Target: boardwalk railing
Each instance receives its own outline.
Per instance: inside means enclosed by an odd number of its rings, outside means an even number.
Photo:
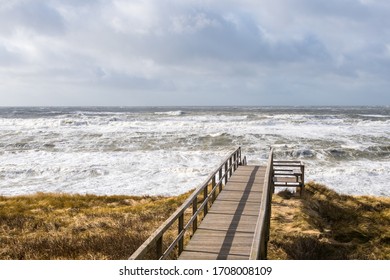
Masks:
[[[157,259],[166,259],[175,248],[178,248],[178,254],[180,255],[183,250],[185,233],[192,227],[193,234],[197,230],[198,222],[198,217],[203,211],[203,217],[207,215],[209,208],[216,198],[217,190],[221,191],[223,187],[227,182],[239,165],[246,164],[246,157],[242,161],[241,154],[241,147],[238,147],[235,151],[230,154],[222,163],[188,198],[167,220],[164,224],[159,227],[131,256],[130,260],[142,259],[147,254],[154,248],[156,249]],[[164,235],[172,225],[176,223],[177,222],[178,229],[177,234],[172,242],[164,249],[163,242]],[[186,211],[192,211],[192,215],[185,224],[184,218]],[[203,196],[203,201],[199,201],[198,200],[198,196]],[[199,206],[199,202],[203,202]]]
[[[266,259],[267,255],[267,245],[269,238],[270,223],[271,207],[271,202],[273,191],[273,149],[271,149],[267,164],[265,176],[264,181],[263,194],[262,192],[260,211],[256,227],[252,246],[250,255],[250,259],[253,260]]]
[[[268,160],[265,176],[263,192],[261,200],[261,206],[254,237],[250,257],[251,260],[260,259],[267,259],[267,244],[269,239],[272,195],[275,187],[298,187],[301,197],[304,186],[304,166],[302,162],[298,161],[288,161],[274,160],[273,149],[271,151]]]
[[[296,187],[299,192],[301,197],[304,189],[304,164],[300,161],[286,161],[274,160],[273,163],[273,177],[274,187]]]

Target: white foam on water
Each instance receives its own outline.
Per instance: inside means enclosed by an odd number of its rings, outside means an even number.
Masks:
[[[387,118],[389,117],[385,115],[371,114],[359,114],[359,116],[367,117],[380,118]]]
[[[289,159],[295,158],[302,159],[307,165],[307,179],[321,182],[343,193],[358,194],[390,195],[388,184],[390,180],[389,152],[390,144],[390,121],[388,117],[369,119],[334,114],[276,113],[271,114],[248,110],[226,112],[174,110],[170,111],[126,112],[97,112],[81,111],[62,115],[28,118],[0,118],[0,195],[15,195],[40,191],[51,192],[110,194],[169,195],[182,193],[199,185],[227,154],[240,145],[250,164],[266,163],[270,145],[276,148],[277,157]]]
[[[196,187],[205,179],[212,168],[219,163],[224,154],[220,152],[205,152],[167,151],[160,150],[144,152],[94,153],[87,152],[79,153],[54,153],[29,151],[24,153],[10,154],[6,153],[1,156],[2,164],[0,170],[1,177],[0,186],[0,195],[12,195],[34,193],[39,191],[52,192],[105,194],[165,195],[173,195],[185,192]]]
[[[366,160],[361,160],[357,161],[353,161],[340,163],[327,163],[319,166],[317,163],[306,163],[306,179],[322,183],[330,187],[343,194],[362,195],[369,195],[390,196],[389,182],[390,178],[390,162],[374,162]]]
[[[161,112],[156,112],[153,114],[158,115],[162,115],[175,116],[179,116],[184,114],[183,111],[179,110],[175,111],[171,111]]]

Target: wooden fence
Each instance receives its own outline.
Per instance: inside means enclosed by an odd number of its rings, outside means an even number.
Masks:
[[[284,161],[280,160],[276,161],[276,159],[273,163],[273,183],[274,187],[292,187],[296,188],[299,192],[301,197],[304,190],[304,173],[305,165],[300,161],[288,161],[284,160]]]
[[[203,211],[203,217],[207,214],[209,208],[215,199],[218,191],[219,193],[232,175],[239,165],[246,164],[246,158],[242,159],[241,156],[241,147],[238,147],[235,151],[230,154],[221,164],[188,198],[165,222],[131,255],[130,260],[142,259],[147,253],[154,249],[156,252],[158,259],[166,259],[176,247],[177,248],[179,256],[183,250],[185,233],[191,229],[194,233],[197,229],[199,216]],[[163,243],[164,233],[166,233],[174,223],[177,223],[178,229],[173,241],[165,249]],[[185,222],[185,212],[192,211],[191,217]],[[198,196],[203,196],[203,200],[201,204],[198,200]]]
[[[267,164],[265,176],[264,181],[263,191],[261,199],[260,211],[256,227],[252,246],[250,256],[251,260],[267,259],[267,246],[269,238],[270,226],[271,206],[271,202],[273,191],[273,149],[271,149]]]

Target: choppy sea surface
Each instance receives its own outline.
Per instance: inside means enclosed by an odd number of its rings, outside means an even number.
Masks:
[[[390,196],[390,107],[167,107],[26,107],[20,108],[0,107],[0,195],[15,195],[42,192],[149,195],[176,195],[196,187],[215,169],[228,153],[240,145],[250,164],[265,163],[271,146],[275,148],[276,159],[301,159],[306,165],[306,179],[325,184],[341,193],[350,194]]]

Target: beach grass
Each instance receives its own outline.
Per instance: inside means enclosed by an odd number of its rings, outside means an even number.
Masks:
[[[323,259],[338,260],[360,259],[367,260],[390,260],[390,197],[357,196],[341,195],[323,185],[312,182],[305,185],[305,192],[302,198],[296,197],[288,191],[283,191],[273,196],[270,239],[269,246],[269,259],[284,259],[319,260]]]
[[[132,196],[110,196],[58,194],[39,193],[31,195],[8,197],[0,197],[0,259],[119,259],[127,259],[185,200],[191,192],[172,197]],[[300,199],[287,190],[273,195],[272,209],[271,230],[268,252],[269,259],[390,259],[390,198],[380,197],[341,195],[321,185],[313,182],[306,184],[304,196]],[[165,242],[169,242],[178,230],[174,225],[166,235]],[[154,258],[151,253],[147,258]]]
[[[175,197],[129,196],[107,196],[85,195],[55,194],[39,193],[34,195],[7,197],[0,197],[0,259],[42,259],[127,259],[152,233],[162,223],[181,205],[189,193]]]

